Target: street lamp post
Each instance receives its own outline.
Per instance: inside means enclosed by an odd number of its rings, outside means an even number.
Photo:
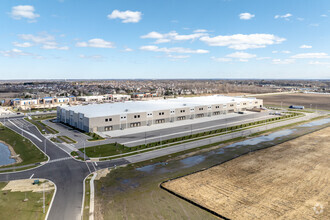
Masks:
[[[84,161],[86,161],[86,147],[85,149],[86,145],[85,147],[85,141],[83,141],[84,151]]]
[[[46,156],[46,141],[47,139],[45,137],[44,144],[44,152]]]
[[[44,186],[45,182],[43,182],[43,213],[45,213],[45,191]]]

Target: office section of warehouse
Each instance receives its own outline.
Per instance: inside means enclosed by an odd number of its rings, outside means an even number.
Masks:
[[[117,103],[94,104],[63,107],[57,107],[57,117],[58,121],[87,132],[99,132],[123,129],[142,126],[151,126],[154,124],[166,123],[198,118],[205,117],[211,117],[216,115],[227,114],[262,107],[263,103],[262,99],[238,97],[233,97],[218,95],[211,96],[183,98],[144,101],[129,101]]]

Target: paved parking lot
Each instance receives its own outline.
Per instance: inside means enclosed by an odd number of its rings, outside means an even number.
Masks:
[[[54,123],[47,121],[43,122],[61,133],[57,135],[65,135],[77,141],[77,144],[64,144],[65,148],[78,149],[84,147],[94,146],[98,145],[117,142],[129,146],[135,146],[140,144],[149,143],[161,140],[197,133],[240,124],[274,117],[267,112],[258,113],[252,112],[248,112],[245,114],[238,114],[234,113],[212,117],[207,117],[200,119],[180,121],[173,123],[167,123],[158,125],[146,126],[136,128],[132,128],[123,130],[113,131],[114,137],[107,137],[106,140],[87,142],[88,136],[78,131],[64,125],[58,123]]]

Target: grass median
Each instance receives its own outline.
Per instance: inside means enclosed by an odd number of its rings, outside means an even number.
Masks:
[[[43,211],[43,201],[42,196],[43,198],[42,192],[34,192],[30,191],[20,192],[14,192],[7,190],[3,192],[3,188],[8,184],[5,182],[0,182],[0,218],[3,219],[45,219],[47,211],[53,195],[54,190],[49,191],[45,192],[45,199],[46,209],[44,214]],[[27,198],[27,202],[23,200]]]
[[[85,181],[85,194],[83,210],[83,215],[82,220],[88,220],[90,215],[90,182],[93,175],[92,174],[88,176]]]
[[[18,164],[14,164],[19,166],[24,165],[31,164],[41,162],[46,160],[46,158],[44,154],[29,140],[25,138],[13,131],[2,125],[0,125],[0,140],[8,144],[8,145],[12,146],[17,155],[22,159],[22,162]],[[15,166],[13,165],[10,165],[1,167],[2,168],[11,166]]]
[[[31,123],[37,127],[39,131],[43,134],[55,134],[59,133],[58,131],[50,127],[45,124],[40,120],[36,120],[32,118],[33,119],[25,118],[25,120]]]

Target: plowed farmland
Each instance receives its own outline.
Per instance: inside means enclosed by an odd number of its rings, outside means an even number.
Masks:
[[[270,148],[254,152],[237,158],[217,166],[186,176],[163,183],[163,187],[227,218],[234,219],[330,219],[330,195],[330,171],[330,127],[278,145]]]

